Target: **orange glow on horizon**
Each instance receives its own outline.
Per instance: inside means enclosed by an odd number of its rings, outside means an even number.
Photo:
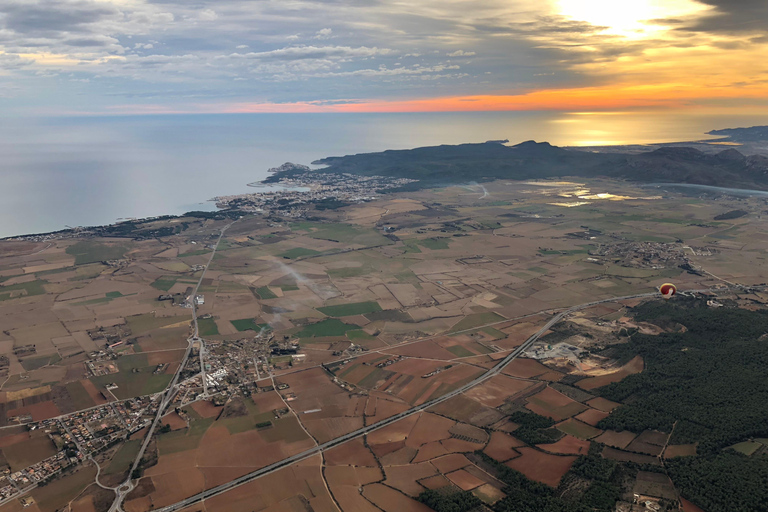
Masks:
[[[217,105],[198,105],[194,110],[201,112],[236,113],[320,113],[324,112],[349,113],[443,112],[557,110],[558,111],[613,110],[640,108],[667,108],[682,109],[700,107],[704,104],[715,103],[719,100],[739,100],[758,108],[768,108],[764,101],[768,94],[768,85],[744,87],[737,90],[727,87],[702,88],[693,86],[664,84],[651,86],[594,87],[575,89],[544,90],[515,95],[481,95],[403,100],[350,100],[329,104],[325,102],[263,103],[241,103]]]

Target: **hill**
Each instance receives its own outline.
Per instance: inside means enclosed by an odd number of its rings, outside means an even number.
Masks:
[[[475,181],[480,182],[502,179],[522,180],[570,176],[581,177],[610,177],[639,182],[683,183],[738,188],[768,190],[768,158],[756,155],[746,156],[732,148],[712,155],[687,147],[666,147],[638,154],[598,153],[560,148],[545,142],[527,141],[513,146],[508,146],[495,142],[474,144],[446,145],[323,158],[312,164],[327,166],[316,172],[343,173],[369,176],[373,175],[419,179],[418,183],[408,185],[413,189]],[[267,182],[290,176],[293,170],[283,170],[271,176]]]

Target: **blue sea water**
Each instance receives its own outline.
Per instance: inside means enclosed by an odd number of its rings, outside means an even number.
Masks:
[[[527,140],[548,141],[557,145],[588,145],[663,142],[702,139],[710,129],[764,124],[765,119],[724,117],[673,113],[607,113],[579,114],[555,112],[490,112],[476,113],[364,114],[277,114],[92,117],[0,120],[0,237],[51,231],[67,227],[107,224],[125,218],[175,214],[197,209],[213,209],[209,199],[213,196],[254,192],[246,184],[266,178],[268,169],[288,161],[307,164],[321,157],[432,145],[505,139],[515,143]]]

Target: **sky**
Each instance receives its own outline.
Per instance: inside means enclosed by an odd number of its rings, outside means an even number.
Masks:
[[[44,0],[3,0],[0,4],[0,117],[177,113],[491,111],[515,110],[612,111],[647,109],[675,109],[736,113],[768,112],[768,2],[764,0],[524,0]]]

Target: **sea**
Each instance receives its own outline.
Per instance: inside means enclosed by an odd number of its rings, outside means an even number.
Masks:
[[[527,140],[546,141],[559,146],[585,146],[669,142],[707,139],[708,130],[766,124],[766,117],[713,115],[671,112],[605,112],[591,113],[529,112],[338,114],[236,114],[105,116],[0,119],[0,237],[55,231],[69,227],[102,225],[129,219],[215,209],[211,197],[254,192],[247,184],[265,179],[269,169],[287,162],[306,164],[323,157],[414,147],[508,139],[512,145]]]

